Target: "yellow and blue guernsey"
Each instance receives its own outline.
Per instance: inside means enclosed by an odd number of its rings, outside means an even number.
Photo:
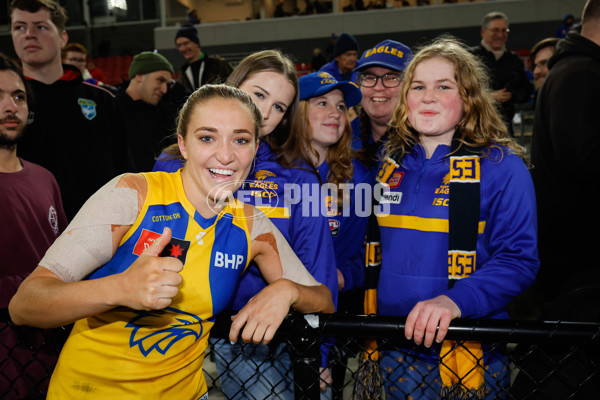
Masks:
[[[265,213],[285,238],[306,268],[317,281],[327,286],[331,292],[334,304],[337,304],[338,286],[335,256],[329,231],[327,215],[322,215],[318,207],[316,213],[313,207],[323,200],[320,196],[320,183],[318,177],[310,171],[308,166],[297,168],[284,168],[277,162],[275,153],[268,143],[261,142],[257,151],[254,168],[248,177],[246,185],[235,193],[241,200],[254,206]],[[234,310],[241,309],[252,297],[266,286],[266,282],[257,268],[251,266],[245,274],[232,306]],[[181,159],[170,159],[164,151],[158,158],[153,171],[175,172],[184,165]],[[300,197],[286,206],[286,200],[291,197]],[[300,189],[295,192],[290,187]]]
[[[134,224],[123,238],[112,260],[90,275],[89,280],[118,273],[128,268],[147,246],[160,235],[165,227],[172,228],[173,238],[162,254],[179,258],[184,264],[179,292],[169,307],[154,311],[138,311],[123,307],[77,321],[62,351],[50,385],[48,399],[76,398],[81,399],[197,399],[206,397],[207,387],[202,368],[209,332],[216,314],[228,306],[237,286],[241,274],[247,266],[250,252],[250,233],[246,224],[243,204],[229,205],[216,216],[206,219],[199,215],[185,196],[179,172],[171,174],[160,172],[143,174],[148,184],[148,195]]]

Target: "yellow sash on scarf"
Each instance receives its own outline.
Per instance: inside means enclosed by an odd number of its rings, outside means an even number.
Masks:
[[[377,304],[377,289],[366,289],[365,291],[364,308],[368,314],[376,314]],[[363,358],[373,361],[378,361],[379,357],[377,341],[374,339],[367,339],[365,343],[365,350],[363,353]]]

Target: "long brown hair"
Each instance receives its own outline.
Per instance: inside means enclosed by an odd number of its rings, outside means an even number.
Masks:
[[[446,59],[454,65],[455,77],[464,107],[464,114],[457,126],[455,137],[462,145],[487,149],[482,155],[489,154],[490,148],[504,146],[518,155],[522,156],[524,149],[510,138],[506,127],[498,113],[496,105],[490,94],[489,83],[489,78],[483,65],[476,57],[472,55],[460,41],[449,35],[442,35],[416,53],[404,73],[404,83],[401,94],[401,98],[390,123],[392,130],[386,146],[386,155],[397,154],[399,160],[420,141],[419,134],[411,125],[408,119],[407,95],[412,81],[415,69],[421,61],[428,59],[439,57]]]
[[[294,99],[287,109],[281,121],[273,132],[261,139],[270,144],[272,148],[276,149],[283,144],[289,135],[290,129],[290,121],[291,117],[296,111],[298,104],[298,91],[299,93],[298,79],[295,67],[291,60],[279,50],[264,50],[250,54],[242,60],[226,80],[225,84],[238,88],[248,79],[257,73],[269,71],[281,74],[291,83],[294,89]]]
[[[352,132],[349,121],[348,111],[346,109],[346,121],[343,133],[339,141],[329,147],[326,158],[327,163],[329,167],[329,172],[326,178],[328,183],[332,183],[338,187],[338,195],[337,197],[338,207],[341,207],[343,199],[340,184],[349,182],[353,176],[353,167],[352,160],[356,153],[351,149],[352,136]],[[298,111],[295,115],[292,125],[292,131],[293,133],[285,144],[286,152],[291,155],[296,155],[310,153],[312,157],[318,157],[317,151],[313,147],[311,143],[313,135],[308,115],[309,100],[301,100],[299,106]]]
[[[269,71],[280,73],[293,85],[295,93],[294,100],[287,110],[283,118],[274,131],[260,139],[270,145],[276,157],[276,161],[285,168],[296,168],[307,169],[318,176],[318,172],[312,164],[312,158],[309,152],[310,146],[305,146],[305,139],[302,135],[304,131],[298,127],[300,121],[298,117],[299,102],[298,98],[299,88],[298,79],[295,67],[291,60],[278,50],[263,50],[247,56],[234,70],[225,83],[237,87],[253,75],[260,72]]]
[[[288,107],[284,116],[273,132],[261,139],[269,144],[277,156],[277,161],[286,168],[294,167],[299,162],[296,158],[288,156],[282,146],[290,136],[291,128],[291,120],[298,107],[298,94],[299,90],[297,73],[291,59],[278,50],[264,50],[250,54],[241,61],[227,79],[225,84],[232,87],[238,88],[248,79],[253,75],[260,72],[269,71],[280,73],[293,85],[295,93],[293,101]],[[183,159],[176,144],[167,147],[163,151],[168,155],[164,159],[168,160],[173,159]],[[310,166],[310,158],[305,154],[299,154],[300,160],[305,162]]]

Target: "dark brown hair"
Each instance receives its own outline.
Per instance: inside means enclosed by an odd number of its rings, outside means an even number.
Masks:
[[[10,5],[9,14],[12,16],[14,9],[35,13],[39,11],[40,9],[45,8],[49,11],[51,21],[57,28],[59,32],[63,32],[65,30],[67,19],[68,19],[66,10],[54,0],[13,0]]]

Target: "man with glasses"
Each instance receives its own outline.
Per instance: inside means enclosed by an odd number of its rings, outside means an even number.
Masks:
[[[556,47],[559,40],[558,38],[545,38],[534,45],[531,50],[530,54],[530,58],[534,79],[535,90],[538,92],[541,86],[549,72],[548,62],[556,51]]]
[[[403,71],[408,64],[412,55],[410,48],[399,42],[391,40],[385,40],[364,52],[355,69],[359,74],[357,80],[363,95],[358,117],[352,121],[353,139],[352,147],[359,152],[359,157],[368,168],[374,169],[378,150],[387,136],[388,124],[398,103],[402,86],[402,77]]]
[[[61,53],[62,55],[62,62],[67,65],[71,65],[79,69],[81,73],[84,80],[85,81],[92,84],[98,84],[103,85],[102,80],[96,79],[87,68],[87,52],[86,48],[82,45],[78,43],[68,43],[63,49]]]
[[[170,143],[167,138],[173,133],[175,128],[176,108],[169,102],[165,101],[164,97],[173,83],[174,67],[164,56],[154,52],[146,51],[138,54],[133,58],[129,71],[129,84],[117,92],[117,101],[126,118],[127,146],[133,159],[135,173],[152,171],[156,156],[160,154],[161,149]]]
[[[515,112],[515,104],[527,102],[532,94],[533,87],[525,71],[523,62],[517,55],[509,51],[506,47],[509,32],[508,17],[500,12],[491,12],[485,16],[482,23],[481,34],[482,39],[479,45],[471,48],[471,52],[480,58],[489,70],[490,84],[492,91],[492,97],[500,104],[500,112],[511,136],[515,136],[512,123]]]
[[[209,55],[204,51],[201,48],[197,30],[194,25],[186,24],[179,28],[175,37],[175,43],[178,50],[182,56],[186,59],[186,63],[182,66],[178,80],[189,93],[193,92],[204,84],[221,83],[226,80],[233,70],[232,65],[222,57],[214,55]]]
[[[576,310],[577,320],[598,321],[598,288],[600,284],[600,264],[597,257],[597,249],[599,236],[595,228],[600,225],[600,213],[596,202],[600,172],[600,126],[598,122],[600,82],[600,0],[588,0],[583,8],[581,31],[572,30],[561,40],[555,53],[549,63],[550,71],[538,94],[535,110],[531,151],[531,161],[535,167],[532,171],[537,197],[540,267],[538,280],[543,290],[543,301],[555,301],[561,310]],[[553,311],[553,316],[560,315],[556,307],[544,308]],[[594,227],[594,232],[590,232],[590,227]]]

